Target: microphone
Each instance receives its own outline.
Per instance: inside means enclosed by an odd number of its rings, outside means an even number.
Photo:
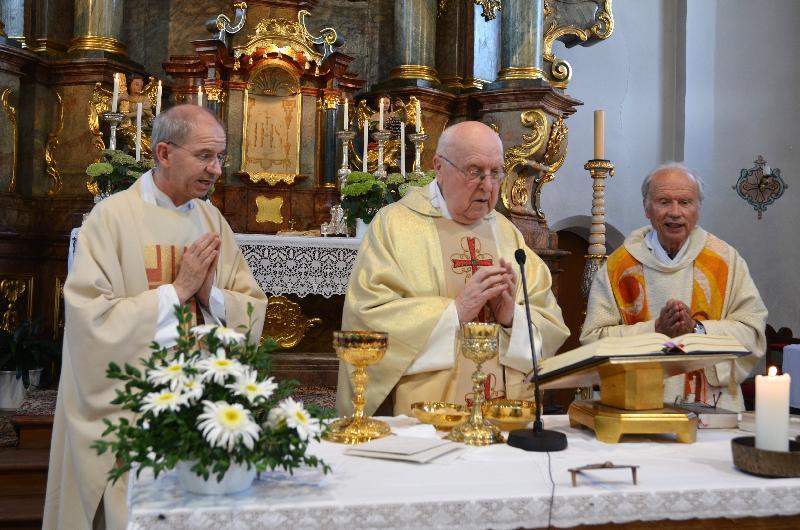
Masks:
[[[530,345],[533,364],[535,399],[535,419],[532,430],[526,429],[518,429],[510,432],[507,444],[527,451],[544,452],[558,451],[566,449],[567,445],[566,435],[557,431],[544,430],[541,415],[542,410],[538,371],[534,344],[531,313],[525,271],[526,255],[524,249],[520,248],[515,251],[515,260],[519,263],[526,312]]]

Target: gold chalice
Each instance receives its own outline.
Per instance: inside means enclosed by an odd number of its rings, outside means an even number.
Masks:
[[[339,359],[354,366],[354,371],[351,376],[354,394],[352,402],[354,409],[352,417],[341,418],[332,423],[323,437],[327,440],[338,443],[357,444],[386,436],[392,433],[389,425],[384,422],[370,418],[364,414],[364,393],[367,381],[366,367],[380,361],[384,356],[388,341],[388,334],[383,332],[355,331],[333,331],[333,345]]]
[[[464,356],[477,364],[476,369],[472,376],[473,385],[474,401],[469,420],[454,427],[448,438],[454,441],[477,446],[488,445],[494,443],[501,443],[505,441],[499,429],[484,419],[482,412],[482,405],[484,401],[483,390],[486,375],[481,371],[481,367],[484,362],[498,355],[499,351],[499,334],[500,328],[499,324],[469,322],[461,325],[461,351]]]

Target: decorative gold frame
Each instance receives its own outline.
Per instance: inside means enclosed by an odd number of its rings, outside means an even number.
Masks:
[[[12,92],[11,88],[5,88],[0,94],[0,102],[12,127],[12,166],[8,192],[14,192],[16,188],[16,175],[18,151],[18,134],[16,114],[16,108],[11,104],[10,99]]]
[[[18,313],[18,304],[21,298],[27,293],[26,318],[28,319],[32,318],[33,297],[34,279],[32,274],[12,274],[0,275],[0,296],[2,313],[0,315],[0,328],[10,331],[19,324],[20,320]]]
[[[308,330],[322,323],[322,318],[307,318],[298,304],[283,296],[277,295],[269,298],[262,337],[268,336],[274,339],[282,349],[292,348],[302,341]]]
[[[44,153],[47,175],[53,180],[53,184],[48,192],[48,196],[54,196],[61,192],[63,185],[62,179],[57,167],[57,163],[54,153],[59,144],[59,137],[63,129],[64,123],[64,110],[63,99],[60,93],[56,91],[55,94],[57,104],[56,109],[56,120],[53,129],[49,134]]]

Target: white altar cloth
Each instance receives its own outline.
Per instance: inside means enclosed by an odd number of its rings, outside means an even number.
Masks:
[[[800,514],[800,479],[765,479],[743,473],[732,465],[730,439],[749,434],[736,430],[701,430],[694,445],[641,437],[618,445],[598,442],[590,432],[568,428],[567,416],[545,416],[545,427],[568,433],[569,449],[555,453],[527,453],[503,444],[480,448],[466,447],[455,457],[424,465],[343,455],[346,446],[324,442],[311,448],[334,469],[330,475],[306,468],[292,476],[282,472],[269,472],[244,493],[225,497],[196,496],[182,492],[173,472],[155,479],[144,474],[130,485],[130,530],[208,528],[217,529],[274,528],[378,528],[382,530],[414,528],[485,529],[547,527],[551,487],[547,466],[550,457],[555,488],[552,510],[553,527],[649,520],[789,515]],[[637,486],[632,484],[630,470],[603,470],[578,475],[578,487],[572,488],[569,468],[608,461],[639,466]]]

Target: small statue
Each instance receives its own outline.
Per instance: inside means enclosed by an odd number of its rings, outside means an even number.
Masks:
[[[152,157],[149,137],[152,129],[153,114],[152,110],[153,104],[148,88],[153,84],[154,79],[145,87],[144,80],[139,76],[135,76],[131,79],[129,92],[124,74],[119,74],[121,78],[118,108],[119,112],[123,113],[126,117],[117,129],[117,137],[121,139],[131,152],[135,152],[136,126],[136,107],[138,103],[142,103],[142,121],[141,151],[144,157]]]

